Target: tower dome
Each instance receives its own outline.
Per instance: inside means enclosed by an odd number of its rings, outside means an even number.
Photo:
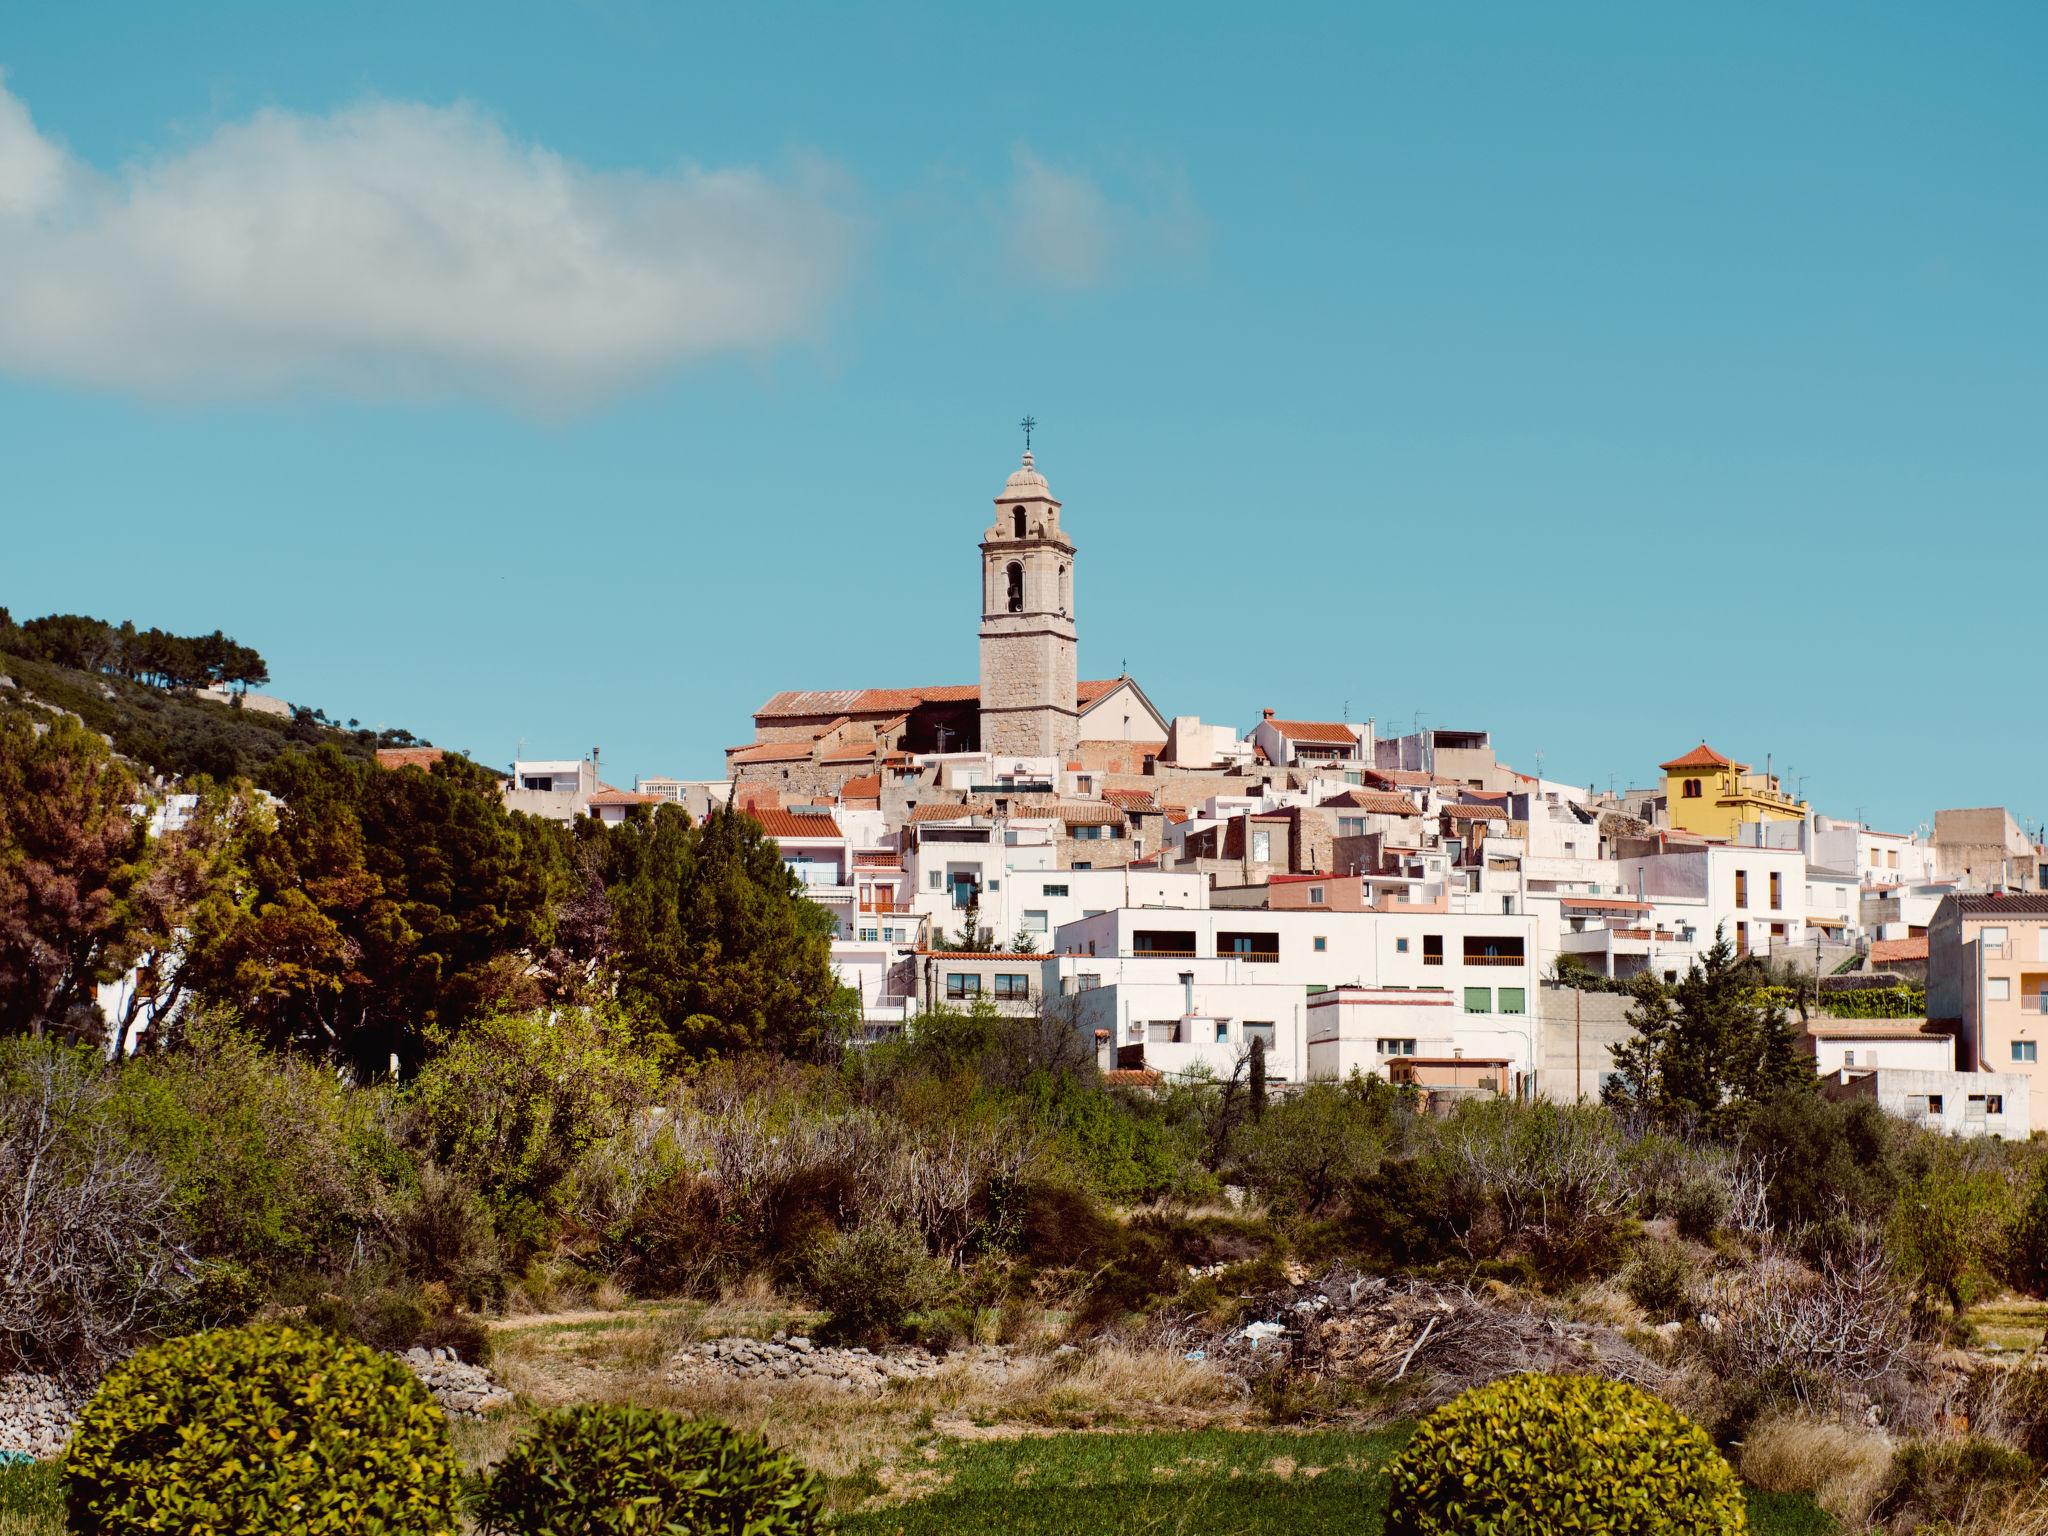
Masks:
[[[1027,499],[1052,499],[1048,481],[1036,468],[1032,451],[1025,449],[1020,467],[1009,475],[1002,493],[996,500],[1001,501]]]

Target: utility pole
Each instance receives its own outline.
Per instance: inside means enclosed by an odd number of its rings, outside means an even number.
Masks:
[[[1576,1102],[1583,1104],[1582,1021],[1583,990],[1574,984],[1575,1011],[1574,1030],[1574,1044],[1575,1066],[1574,1078]]]

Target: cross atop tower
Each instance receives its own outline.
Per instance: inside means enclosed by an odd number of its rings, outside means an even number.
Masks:
[[[1031,435],[1037,424],[1034,417],[1028,414],[1021,420],[1020,425],[1024,433],[1025,441],[1025,452],[1029,452],[1031,448]]]

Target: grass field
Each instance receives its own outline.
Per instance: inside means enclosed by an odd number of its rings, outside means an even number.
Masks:
[[[1384,1468],[1407,1437],[1406,1427],[1371,1434],[1244,1431],[1075,1435],[955,1442],[931,1448],[924,1495],[904,1505],[844,1517],[835,1529],[849,1536],[1039,1536],[1317,1536],[1373,1536],[1384,1523]],[[1753,1536],[1825,1536],[1833,1525],[1806,1500],[1751,1493],[1750,1518]]]

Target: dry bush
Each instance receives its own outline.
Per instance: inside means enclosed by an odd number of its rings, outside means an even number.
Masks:
[[[1741,1445],[1740,1470],[1745,1481],[1768,1492],[1811,1495],[1846,1530],[1862,1530],[1887,1484],[1893,1457],[1893,1442],[1880,1430],[1794,1414],[1765,1416],[1749,1429]]]
[[[0,1056],[0,1356],[94,1377],[170,1315],[193,1269],[173,1214],[171,1193],[157,1164],[124,1138],[105,1114],[113,1083],[94,1056],[69,1049],[27,1045]]]
[[[1703,1314],[1706,1355],[1726,1376],[1787,1395],[1807,1406],[1830,1401],[1843,1389],[1870,1391],[1899,1372],[1913,1350],[1908,1296],[1894,1279],[1883,1247],[1865,1238],[1842,1253],[1826,1253],[1817,1272],[1779,1252],[1767,1252],[1752,1269],[1718,1277],[1710,1287]]]
[[[1487,1257],[1509,1245],[1524,1246],[1547,1276],[1575,1276],[1601,1269],[1618,1255],[1631,1198],[1613,1122],[1604,1111],[1546,1105],[1521,1106],[1505,1104],[1472,1106],[1453,1118],[1442,1131],[1433,1159],[1457,1238],[1471,1258]]]

